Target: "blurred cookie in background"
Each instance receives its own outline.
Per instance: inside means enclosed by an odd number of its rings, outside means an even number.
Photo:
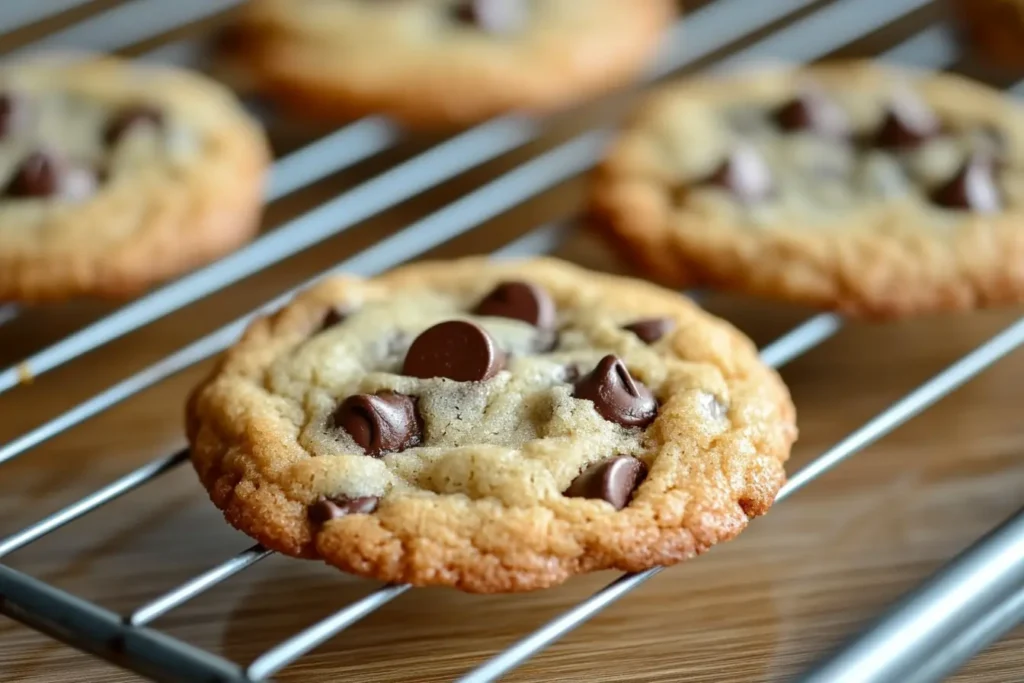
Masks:
[[[84,296],[122,298],[230,252],[255,235],[259,225],[264,177],[269,161],[269,150],[261,127],[247,115],[229,91],[207,78],[181,69],[137,64],[114,58],[78,55],[64,58],[40,57],[7,65],[0,72],[0,301],[42,302]]]
[[[703,284],[875,319],[1024,302],[1024,111],[1015,100],[988,86],[956,75],[906,70],[869,61],[842,61],[813,66],[762,70],[721,78],[691,78],[669,85],[645,104],[615,143],[596,173],[592,199],[593,225],[647,276],[674,287]]]
[[[676,10],[672,0],[412,0],[366,1],[254,0],[243,7],[236,22],[224,31],[214,47],[218,74],[234,87],[268,96],[290,113],[304,119],[338,122],[381,112],[415,128],[445,128],[471,124],[509,111],[540,112],[556,110],[632,81],[652,58]]]

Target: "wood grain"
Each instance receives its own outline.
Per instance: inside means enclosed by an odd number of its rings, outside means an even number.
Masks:
[[[1024,352],[1018,352],[760,519],[743,536],[696,561],[666,571],[507,677],[513,681],[784,681],[821,656],[1024,502],[1024,424],[1020,410]],[[185,467],[10,556],[9,565],[114,610],[126,612],[250,545],[249,540],[226,526]],[[576,579],[557,589],[519,596],[470,596],[447,590],[412,590],[282,672],[281,681],[449,681],[565,610],[615,577],[606,573]],[[791,469],[797,469],[910,390],[1024,314],[1024,310],[1005,310],[876,326],[852,325],[782,371],[798,405],[801,434]],[[7,441],[263,301],[489,179],[536,150],[535,146],[428,193],[278,266],[156,323],[0,398],[0,442]],[[15,531],[147,461],[182,446],[182,398],[208,364],[197,366],[0,467],[0,537]],[[373,589],[374,584],[346,577],[319,564],[272,557],[154,623],[159,629],[241,663]],[[0,681],[131,681],[138,677],[59,644],[9,620],[0,620]],[[550,218],[572,216],[585,186],[576,180],[430,253],[442,257],[488,251]],[[6,366],[109,310],[105,304],[79,303],[32,311],[0,330],[0,365]],[[714,294],[706,304],[764,344],[804,319],[810,312]],[[419,140],[347,173],[338,174],[270,207],[268,226],[315,205],[427,143]],[[997,683],[1024,679],[1024,630],[1020,629],[969,664],[954,680]],[[936,9],[929,7],[841,50],[839,54],[871,54],[907,38],[934,18]],[[614,257],[582,231],[575,231],[559,255],[599,269],[622,270]],[[277,135],[280,151],[300,143],[303,136]]]

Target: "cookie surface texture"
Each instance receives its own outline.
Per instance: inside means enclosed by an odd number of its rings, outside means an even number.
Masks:
[[[512,592],[555,586],[575,574],[602,569],[636,570],[680,562],[738,534],[751,518],[767,511],[784,479],[784,464],[796,435],[794,407],[779,377],[761,363],[749,339],[678,294],[641,281],[593,273],[554,259],[502,262],[473,259],[411,265],[370,280],[343,277],[323,281],[276,314],[256,321],[189,400],[187,422],[194,466],[213,500],[229,522],[270,548],[292,555],[317,558],[361,576],[417,585],[446,585],[473,592]]]
[[[842,62],[800,69],[777,69],[713,79],[683,81],[664,88],[640,109],[594,175],[591,222],[647,275],[673,287],[700,283],[878,319],[1007,304],[1024,300],[1024,110],[993,89],[951,74],[931,75],[882,67],[868,62]]]
[[[367,0],[258,0],[248,3],[217,51],[225,71],[232,79],[273,99],[298,115],[338,122],[369,114],[385,113],[412,127],[447,127],[465,125],[510,111],[541,112],[558,109],[631,81],[651,59],[675,11],[671,0],[391,0],[384,2]]]
[[[0,70],[0,300],[35,302],[82,296],[121,298],[225,254],[248,240],[258,230],[264,177],[270,154],[262,132],[240,107],[230,93],[206,78],[180,70],[87,56],[80,58],[49,58],[11,64]]]

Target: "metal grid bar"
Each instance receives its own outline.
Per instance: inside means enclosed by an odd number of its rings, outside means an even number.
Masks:
[[[91,1],[92,0],[35,0],[31,2],[7,2],[0,5],[0,33],[6,33],[50,17]]]
[[[259,679],[276,671],[382,604],[406,590],[405,586],[391,586],[376,592],[323,621],[261,656],[250,666],[248,673],[251,679]],[[1023,324],[1022,320],[948,369],[942,376],[963,365],[960,373],[953,372],[944,391],[922,402],[919,393],[940,378],[927,383],[877,418],[882,420],[883,426],[870,431],[869,438],[847,452],[827,466],[832,466],[868,443],[878,438],[919,412],[1019,344],[1020,339],[1008,346],[1007,336]],[[15,535],[0,545],[0,556],[30,542],[148,480],[178,463],[170,461],[183,455],[177,454],[166,460],[168,466],[154,469],[154,462],[91,496],[30,528],[35,530],[27,536]],[[246,551],[225,564],[207,572],[159,599],[137,610],[128,621],[133,624],[146,623],[213,585],[251,565],[270,554],[258,546]],[[840,327],[840,320],[834,316],[823,315],[813,318],[763,351],[766,361],[777,363],[784,362],[831,335]],[[514,253],[517,248],[525,251],[544,250],[557,243],[563,227],[555,225],[544,227],[509,245],[495,256]],[[916,37],[917,47],[906,46],[910,54],[929,51],[936,56],[936,61],[948,59],[948,45],[943,45],[944,37],[939,33],[933,32]],[[351,260],[359,265],[376,270],[377,262],[385,260],[387,249],[371,250]],[[1004,627],[1017,612],[1003,610],[982,621],[990,626],[983,632],[989,636],[995,629],[994,623]],[[184,660],[194,657],[212,659],[206,673],[227,663],[206,653],[198,651],[182,655]],[[980,638],[976,629],[964,635],[973,637],[967,638],[961,646],[960,652],[966,652],[978,644]],[[78,610],[85,613],[96,607],[65,594],[64,603],[78,602]],[[780,495],[780,500],[810,481],[813,477],[786,487]],[[872,426],[874,420],[828,453],[834,453],[855,436]],[[238,672],[231,664],[222,672],[233,681]],[[22,576],[17,582],[20,588],[30,587],[34,580]],[[0,581],[8,581],[7,568],[0,566]],[[40,594],[48,594],[52,589],[44,584],[39,584],[32,589],[43,587]],[[901,13],[897,12],[893,16],[864,30],[869,30],[885,23]],[[18,606],[4,603],[3,609],[17,612]],[[832,6],[849,7],[849,0],[840,0]],[[882,419],[892,412],[899,413],[899,417]],[[47,624],[34,624],[38,628],[48,630]],[[174,651],[176,641],[170,640],[170,649]],[[829,467],[821,467],[817,474],[823,473]],[[89,647],[88,643],[78,643],[79,647]],[[914,0],[908,0],[907,7],[914,5]],[[166,644],[154,648],[161,651]],[[1024,330],[1017,330],[1018,338]],[[39,609],[36,613],[41,614],[46,610]],[[911,401],[916,395],[918,403]],[[402,237],[404,233],[399,233],[395,238]],[[1003,347],[997,343],[1002,338]],[[806,26],[815,26],[813,21]],[[816,463],[825,458],[825,453]],[[12,540],[19,541],[10,546]]]
[[[176,0],[172,4],[162,0],[134,0],[100,13],[66,29],[55,32],[31,44],[8,53],[8,57],[19,58],[43,51],[72,52],[100,52],[116,50],[174,28],[212,15],[240,4],[241,0]]]
[[[1003,613],[992,611],[1010,597],[1011,608],[1005,615],[1013,614],[1012,598],[1024,589],[1024,508],[950,563],[893,608],[866,632],[801,678],[801,683],[881,683],[903,679],[926,663],[930,671],[946,669],[947,659],[957,659],[959,652],[944,652],[943,648],[958,638],[965,626],[984,621],[990,613],[999,622]],[[932,676],[927,669],[922,676]]]
[[[222,260],[198,270],[139,299],[0,374],[0,393],[16,386],[26,374],[34,378],[127,333],[301,251],[411,197],[537,137],[541,128],[520,117],[501,117],[474,128],[425,153],[382,175],[291,221]],[[813,0],[795,0],[785,3],[761,3],[757,11],[739,12],[748,0],[723,0],[697,11],[675,27],[667,44],[669,48],[649,74],[655,78],[682,67],[743,36],[809,4]],[[291,176],[277,172],[270,189],[292,187],[297,183]],[[677,40],[681,28],[694,35],[685,41]],[[393,136],[381,140],[379,152],[394,142]],[[373,117],[377,127],[389,125]],[[310,170],[307,175],[323,177]],[[318,150],[319,142],[309,147]]]

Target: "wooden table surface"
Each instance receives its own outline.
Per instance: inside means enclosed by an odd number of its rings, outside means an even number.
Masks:
[[[701,558],[664,572],[511,674],[513,681],[784,681],[851,635],[882,609],[1024,503],[1024,421],[1020,417],[1024,352],[1017,352],[755,522],[744,535]],[[5,559],[11,566],[116,611],[126,612],[250,545],[250,540],[226,526],[185,466]],[[606,573],[575,579],[556,589],[516,596],[471,596],[440,588],[410,591],[286,669],[277,677],[283,681],[449,681],[585,598],[616,576]],[[782,370],[798,406],[801,435],[791,466],[794,471],[937,372],[1022,315],[1019,309],[873,325],[848,324],[839,334]],[[107,346],[33,383],[0,396],[0,443],[9,440],[275,295],[486,181],[530,154],[517,153],[434,190],[315,248]],[[209,364],[204,362],[0,467],[0,538],[17,530],[153,458],[182,446],[182,398]],[[243,664],[278,642],[371,591],[376,584],[347,577],[320,564],[272,557],[155,622],[154,627]],[[4,618],[0,622],[0,681],[125,681],[139,678]],[[585,185],[575,180],[429,253],[435,258],[488,251],[548,220],[573,215]],[[110,305],[83,302],[27,312],[0,330],[0,365],[6,367],[106,312]],[[712,293],[705,304],[764,344],[808,317],[809,312]],[[427,143],[415,140],[352,171],[334,175],[269,207],[267,228],[342,191]],[[957,681],[997,683],[1024,680],[1024,630],[1019,629],[957,673]],[[927,6],[836,51],[841,56],[873,54],[910,37],[937,18],[939,8]],[[622,270],[612,254],[577,230],[558,254],[598,269]],[[0,49],[10,49],[64,25],[54,19],[0,40]],[[208,29],[221,15],[128,49],[129,54]],[[273,138],[281,154],[313,136],[293,126]],[[1010,82],[1013,78],[987,73],[966,59],[953,69]],[[119,3],[103,0],[71,12],[73,20]],[[797,17],[829,4],[817,1]]]

